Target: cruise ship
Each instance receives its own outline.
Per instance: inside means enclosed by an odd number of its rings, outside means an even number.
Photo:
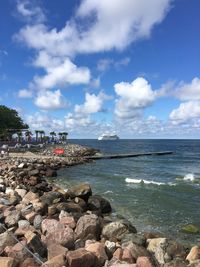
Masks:
[[[117,140],[120,138],[115,134],[111,134],[105,133],[101,135],[98,137],[98,140]]]

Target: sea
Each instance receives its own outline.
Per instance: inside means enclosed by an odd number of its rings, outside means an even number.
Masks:
[[[69,140],[69,142],[88,146],[99,149],[103,153],[109,154],[124,153],[150,152],[155,151],[173,151],[174,153],[169,155],[155,156],[146,156],[130,158],[112,159],[107,159],[97,160],[86,164],[63,169],[60,170],[55,182],[64,188],[68,188],[73,185],[86,182],[90,184],[94,194],[99,194],[109,200],[113,208],[113,216],[122,216],[129,220],[136,228],[140,232],[157,232],[174,239],[187,244],[195,244],[200,245],[200,234],[186,234],[182,232],[182,227],[186,225],[192,224],[200,228],[200,140],[118,140],[114,141],[82,140]]]

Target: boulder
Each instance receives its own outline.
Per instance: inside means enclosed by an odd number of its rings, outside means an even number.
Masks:
[[[27,190],[23,189],[15,189],[15,190],[20,197],[23,198],[25,198],[23,197],[27,194]]]
[[[60,212],[62,210],[63,210],[69,213],[77,212],[79,213],[83,213],[84,210],[83,209],[80,205],[73,202],[61,202],[63,203],[59,203],[56,205],[56,209]]]
[[[15,244],[16,244],[16,240],[11,236],[12,235],[7,232],[3,232],[5,233],[0,234],[0,253],[4,250],[6,246],[11,246]]]
[[[187,259],[190,263],[196,260],[199,260],[200,258],[200,248],[199,246],[196,246],[192,247],[189,253],[186,258],[186,261]]]
[[[66,254],[68,251],[68,249],[58,244],[51,244],[47,247],[48,255],[48,260],[49,260],[57,256],[62,255],[66,255]]]
[[[41,266],[37,263],[35,261],[33,258],[26,258],[22,264],[21,263],[20,267],[39,267]]]
[[[147,250],[154,254],[155,257],[159,264],[163,264],[170,260],[170,259],[166,252],[168,246],[168,242],[166,238],[155,238],[153,239],[149,239],[147,240],[148,244]]]
[[[61,267],[66,266],[65,262],[66,264],[65,256],[61,254],[62,255],[59,255],[45,262],[40,266],[43,267]]]
[[[94,215],[95,214],[91,214],[89,215],[85,215],[81,217],[80,218],[77,223],[76,227],[75,232],[76,239],[81,239],[85,240],[90,239],[99,240],[100,236],[100,230],[101,232],[100,223],[98,216]]]
[[[132,243],[130,242],[128,245],[127,243],[125,247],[122,247],[123,249],[127,248],[131,253],[132,256],[136,261],[138,257],[150,257],[150,253],[142,246],[136,245],[138,244]]]
[[[79,197],[83,199],[87,202],[89,197],[92,195],[92,191],[90,185],[88,184],[82,184],[75,186],[71,188],[70,189],[70,195],[72,198]]]
[[[181,230],[183,232],[189,234],[198,234],[200,232],[200,228],[197,226],[192,224],[188,224],[188,225],[183,226]]]
[[[138,257],[137,260],[136,265],[137,263],[137,267],[154,267],[154,266],[150,258],[148,257]]]
[[[64,225],[64,226],[68,226],[73,229],[75,229],[76,225],[76,223],[73,216],[66,216],[68,217],[63,217],[60,219],[60,223]]]
[[[17,267],[17,263],[14,258],[8,257],[0,257],[0,266],[3,267]]]
[[[42,233],[45,234],[52,233],[58,230],[64,230],[65,228],[65,226],[58,221],[54,219],[44,219],[41,224]]]
[[[9,215],[5,218],[5,223],[8,227],[12,227],[17,225],[21,215],[20,211],[14,210],[12,211],[11,211]]]
[[[89,210],[100,211],[102,213],[108,213],[112,211],[111,205],[110,205],[109,201],[102,197],[98,195],[92,195],[94,196],[90,196],[88,200],[88,206]]]
[[[30,256],[28,251],[25,248],[26,244],[26,240],[21,240],[21,242],[16,244],[12,247],[13,246],[6,247],[4,251],[7,255],[9,257],[13,258],[18,262],[22,263],[28,255],[29,256]]]
[[[37,253],[42,257],[44,257],[46,253],[46,249],[42,242],[41,241],[40,237],[36,234],[31,231],[27,231],[25,234],[25,237],[27,241],[27,245],[31,251],[35,252],[33,253]]]
[[[72,229],[69,227],[67,226],[63,228],[65,229],[59,228],[61,229],[57,229],[53,232],[48,233],[45,238],[44,241],[47,245],[47,246],[51,244],[59,244],[69,249],[73,249],[74,247],[74,233]]]
[[[178,259],[174,259],[174,260],[164,264],[164,267],[187,267],[188,266],[182,259],[176,258]]]
[[[57,175],[57,174],[56,170],[55,170],[48,168],[46,171],[45,176],[48,177],[56,177]]]
[[[122,261],[124,261],[130,264],[135,263],[135,258],[133,258],[131,251],[127,248],[126,247],[123,251],[122,257]]]
[[[58,203],[59,202],[64,200],[64,196],[61,193],[53,191],[49,191],[51,192],[47,192],[40,197],[40,201],[43,203],[49,205],[47,206]]]
[[[35,216],[33,223],[34,228],[39,230],[40,228],[41,230],[41,226],[42,220],[43,220],[41,214],[40,216],[39,214]]]
[[[126,234],[122,237],[121,242],[122,244],[131,242],[136,244],[140,246],[145,246],[146,242],[146,240],[144,236],[140,234],[133,233],[130,233]]]
[[[69,267],[93,267],[95,266],[96,258],[94,254],[82,248],[81,248],[74,251],[69,251],[66,256],[68,261]]]
[[[22,202],[26,204],[32,203],[32,201],[38,199],[39,198],[38,194],[34,193],[30,191],[23,197]]]
[[[85,246],[85,249],[90,252],[94,254],[95,255],[97,260],[96,259],[95,267],[99,267],[103,266],[105,262],[108,258],[106,253],[105,251],[105,247],[102,243],[98,242],[96,242]]]
[[[118,241],[122,239],[125,234],[129,233],[129,230],[127,226],[121,222],[119,221],[115,221],[117,222],[113,222],[109,223],[103,227],[102,233],[102,237],[103,236],[111,241]]]

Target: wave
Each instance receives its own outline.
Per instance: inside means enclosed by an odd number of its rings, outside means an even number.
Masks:
[[[154,181],[150,181],[142,179],[138,179],[126,178],[125,181],[127,183],[142,184],[153,184],[160,185],[164,185],[167,183],[158,182]]]
[[[190,173],[189,173],[185,175],[183,179],[183,180],[187,181],[191,181],[194,182],[195,181],[195,177],[194,174]]]

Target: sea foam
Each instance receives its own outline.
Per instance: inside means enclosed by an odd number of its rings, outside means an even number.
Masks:
[[[137,179],[127,178],[125,180],[126,183],[144,184],[152,184],[161,185],[165,185],[165,183],[160,182],[150,181],[141,179]]]
[[[195,181],[195,177],[194,174],[190,173],[188,174],[186,174],[183,179],[183,180],[187,181],[191,181],[194,182]]]

